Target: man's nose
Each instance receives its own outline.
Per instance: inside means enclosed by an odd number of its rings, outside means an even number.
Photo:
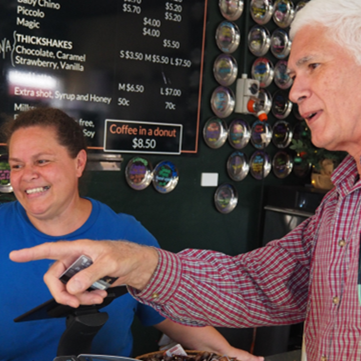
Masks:
[[[292,86],[289,93],[289,99],[294,103],[300,104],[301,102],[307,98],[310,94],[310,90],[305,81],[300,77],[296,77],[293,82]]]

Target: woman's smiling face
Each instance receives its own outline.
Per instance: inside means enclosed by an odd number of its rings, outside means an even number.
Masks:
[[[76,158],[71,158],[66,147],[59,144],[56,138],[56,132],[54,127],[48,127],[33,126],[16,130],[11,137],[9,144],[9,162],[11,170],[10,181],[17,199],[21,203],[30,219],[34,218],[38,220],[42,220],[46,221],[59,217],[63,214],[72,210],[72,206],[79,195],[78,192],[78,180],[84,170],[86,158],[85,150],[80,151]]]

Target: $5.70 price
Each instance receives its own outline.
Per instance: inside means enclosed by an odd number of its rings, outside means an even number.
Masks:
[[[154,149],[156,146],[156,140],[154,139],[150,139],[134,138],[132,142],[133,143],[132,147],[134,148],[132,149]]]

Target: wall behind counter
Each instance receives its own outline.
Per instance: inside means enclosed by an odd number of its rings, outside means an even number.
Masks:
[[[216,57],[221,53],[215,42],[215,34],[218,24],[224,19],[219,10],[218,1],[210,0],[208,4],[208,13],[201,116],[199,143],[199,151],[197,155],[161,156],[144,155],[154,166],[161,160],[171,160],[178,168],[180,176],[178,186],[169,194],[160,194],[151,185],[143,191],[136,191],[129,187],[125,180],[124,171],[127,163],[135,155],[123,154],[124,159],[120,172],[112,171],[87,171],[81,184],[81,194],[101,200],[117,211],[134,215],[158,240],[162,248],[176,252],[188,247],[213,249],[232,255],[248,251],[261,245],[259,230],[261,203],[264,186],[276,184],[299,185],[304,184],[309,180],[298,178],[292,173],[283,180],[277,178],[272,172],[262,181],[256,180],[249,174],[243,181],[237,182],[232,181],[227,174],[226,163],[229,156],[234,150],[227,141],[220,149],[210,149],[203,140],[202,133],[203,125],[213,114],[210,105],[211,94],[218,85],[213,76],[213,64]],[[215,187],[200,187],[201,172],[219,172],[219,183],[228,182],[234,185],[238,192],[239,199],[237,207],[227,215],[219,213],[213,203]],[[240,19],[235,22],[241,30],[241,44],[233,55],[237,59],[240,74],[244,69],[250,75],[251,64],[255,57],[249,53],[245,44],[248,29],[256,23],[249,19],[245,22],[246,16],[250,18],[247,4]],[[252,124],[257,118],[233,113],[225,122],[229,123],[233,119],[241,117]],[[242,151],[249,157],[256,149],[249,143]],[[265,150],[272,156],[279,150],[271,143]],[[293,125],[298,120],[291,114],[287,120]],[[277,90],[273,82],[269,87],[270,92]],[[277,120],[271,115],[269,121],[271,125]],[[231,87],[235,91],[235,83]]]

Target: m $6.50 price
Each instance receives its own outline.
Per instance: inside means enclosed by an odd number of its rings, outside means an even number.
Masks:
[[[154,139],[149,139],[135,138],[132,140],[133,146],[132,144],[133,149],[154,149],[156,146],[156,140]]]

